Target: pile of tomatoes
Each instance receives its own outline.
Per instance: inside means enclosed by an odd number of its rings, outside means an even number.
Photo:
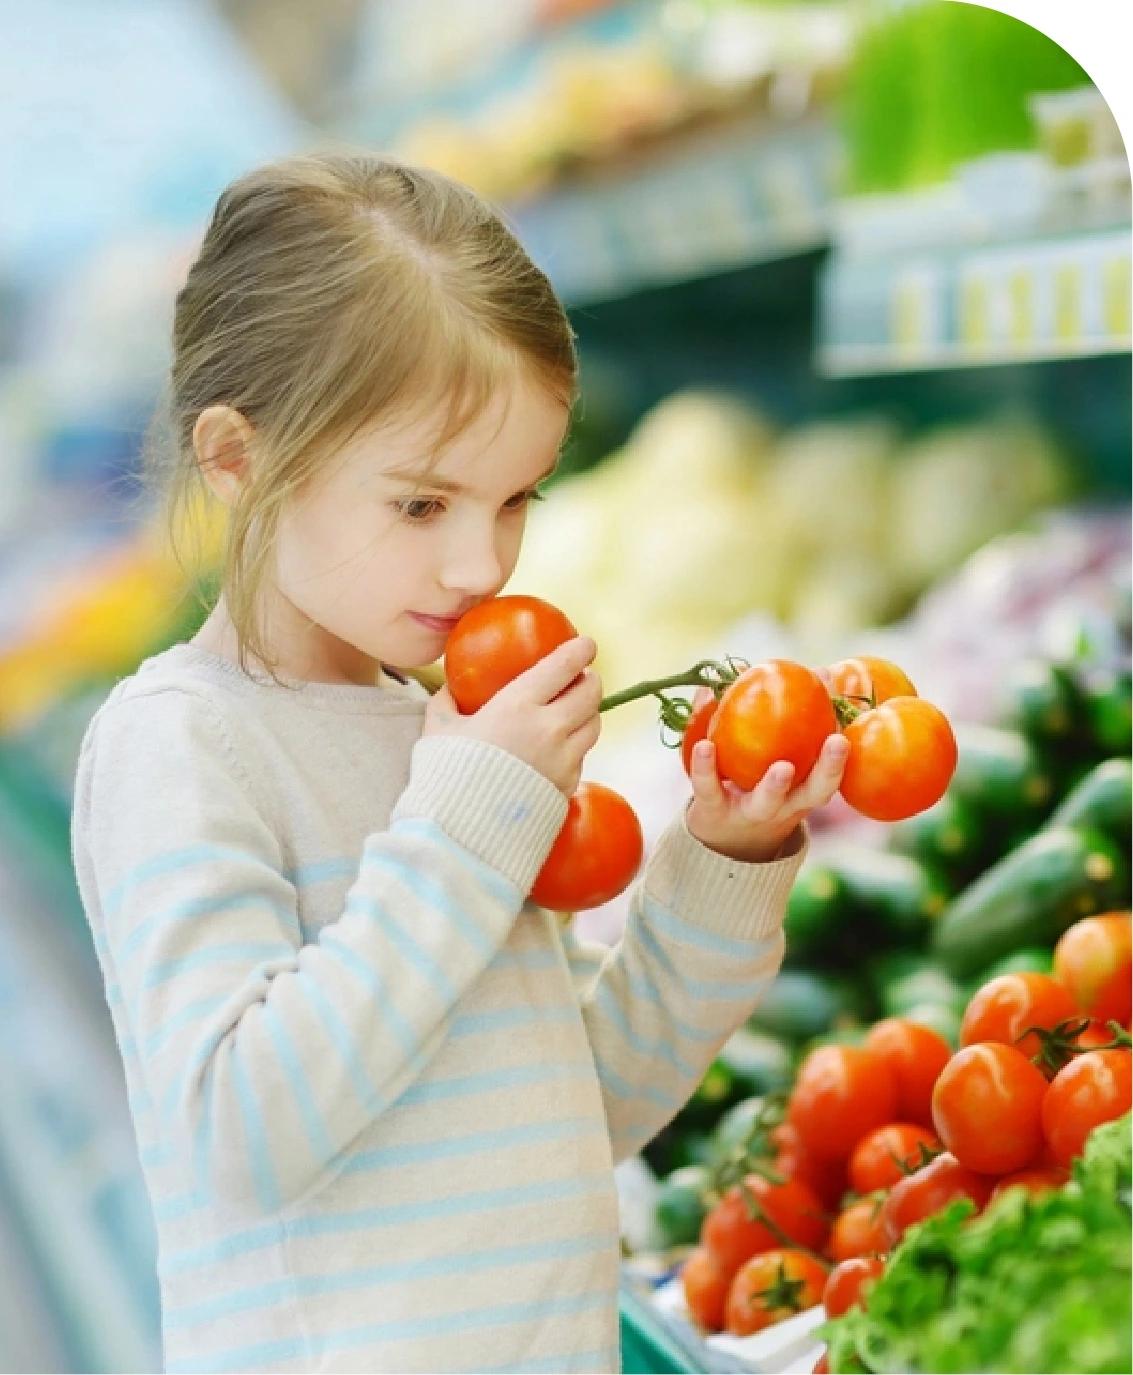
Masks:
[[[693,746],[704,737],[714,742],[718,775],[746,791],[753,789],[776,760],[790,761],[800,783],[812,770],[826,737],[842,729],[852,746],[840,789],[843,798],[860,813],[881,821],[899,821],[929,808],[943,796],[958,762],[955,737],[943,712],[922,698],[902,670],[885,660],[863,656],[831,665],[824,678],[802,664],[775,658],[748,667],[707,661],[669,679],[635,685],[603,703],[603,710],[648,694],[660,699],[662,721],[678,728],[686,771],[690,771]],[[623,892],[636,875],[643,855],[642,830],[630,804],[614,790],[585,781],[570,800],[566,822],[530,896],[543,906],[570,912],[600,905]],[[446,680],[460,711],[473,713],[509,682],[578,632],[559,609],[535,597],[509,594],[473,607],[455,626],[446,643]],[[712,695],[695,707],[667,698],[664,688],[709,686]]]
[[[896,1017],[874,1024],[860,1044],[826,1044],[808,1054],[799,1069],[781,1121],[751,1144],[743,1178],[729,1186],[705,1216],[699,1242],[681,1271],[688,1309],[704,1329],[746,1335],[822,1301],[831,1317],[865,1301],[869,1286],[883,1273],[886,1256],[910,1227],[959,1199],[969,1199],[977,1212],[1012,1185],[1035,1191],[1062,1186],[1093,1128],[1123,1116],[1131,1107],[1130,1038],[1131,920],[1127,911],[1084,918],[1063,935],[1055,950],[1052,975],[1030,972],[1004,974],[979,987],[966,1008],[956,1053],[936,1031]]]

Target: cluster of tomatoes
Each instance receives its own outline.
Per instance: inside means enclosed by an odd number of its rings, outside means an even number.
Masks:
[[[1016,973],[995,977],[975,992],[963,1015],[958,1052],[929,1027],[896,1018],[876,1023],[860,1045],[827,1044],[811,1052],[801,1065],[780,1122],[750,1144],[739,1180],[730,1184],[704,1218],[699,1244],[682,1268],[687,1307],[703,1328],[747,1335],[821,1301],[831,1317],[866,1301],[869,1287],[884,1271],[885,1257],[912,1225],[965,1197],[980,1211],[1007,1188],[1018,1185],[1034,1192],[1063,1185],[1091,1130],[1130,1111],[1131,914],[1109,913],[1082,920],[1065,933],[1055,949],[1052,974]]]
[[[864,815],[883,821],[898,821],[931,807],[944,793],[957,765],[957,744],[945,715],[919,696],[906,674],[888,661],[866,657],[842,661],[827,670],[828,682],[802,664],[776,658],[741,669],[708,661],[670,679],[639,684],[603,702],[603,710],[648,694],[660,698],[662,721],[679,729],[686,771],[690,771],[692,746],[705,737],[715,744],[717,773],[746,791],[754,788],[776,760],[791,761],[798,781],[809,775],[827,736],[842,729],[852,746],[840,789],[845,801]],[[531,893],[532,900],[555,911],[577,911],[600,905],[624,891],[638,871],[643,854],[642,829],[630,803],[613,789],[584,781],[569,802],[567,818]],[[457,623],[446,642],[445,671],[450,691],[461,712],[475,712],[500,689],[579,632],[559,609],[536,597],[509,594],[478,605]],[[664,687],[708,686],[713,694],[696,708],[665,696]]]

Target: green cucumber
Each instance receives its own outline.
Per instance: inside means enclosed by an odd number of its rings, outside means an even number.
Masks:
[[[785,963],[810,965],[827,961],[836,956],[837,948],[845,923],[851,918],[846,883],[835,870],[822,863],[807,864],[798,875],[789,895],[784,926],[786,941]]]
[[[1009,675],[1006,687],[1006,703],[1003,715],[1003,725],[1017,729],[1033,741],[1058,743],[1071,740],[1082,732],[1081,699],[1071,672],[1065,667],[1047,660],[1031,659],[1018,664]]]
[[[1099,751],[1112,755],[1128,755],[1133,747],[1133,688],[1130,672],[1093,669],[1083,675],[1080,684],[1085,703],[1085,714],[1091,740]]]
[[[843,943],[849,953],[863,953],[877,948],[878,944],[923,944],[933,924],[946,907],[950,894],[948,884],[930,868],[907,856],[862,847],[840,846],[831,849],[823,859],[839,875],[855,915],[846,937],[852,938]]]
[[[706,1208],[704,1197],[708,1189],[710,1177],[708,1169],[701,1165],[685,1165],[677,1168],[660,1182],[655,1202],[655,1218],[665,1246],[672,1247],[694,1244],[698,1239]]]
[[[949,791],[968,804],[980,816],[1013,826],[1020,821],[1037,820],[1049,810],[1053,794],[1053,779],[1040,752],[1022,733],[1004,728],[961,722],[955,729],[959,760]]]
[[[954,891],[963,886],[992,859],[988,829],[971,806],[950,790],[932,807],[895,825],[890,832],[889,843],[893,852],[912,858],[944,876]]]
[[[900,951],[890,951],[877,956],[868,963],[866,974],[873,987],[882,1016],[907,1016],[911,1009],[935,1004],[956,1012],[962,1011],[967,1001],[967,991],[935,961],[923,955]]]
[[[717,1061],[725,1066],[731,1075],[735,1089],[746,1097],[763,1094],[788,1087],[791,1082],[790,1053],[780,1039],[763,1033],[758,1033],[747,1027],[741,1027],[731,1035],[718,1052]]]
[[[863,1002],[862,991],[856,981],[827,972],[782,969],[768,988],[747,1024],[749,1029],[792,1041],[799,1041],[828,1032],[837,1025],[862,1020],[869,1015],[869,1006]]]
[[[1128,891],[1128,860],[1113,840],[1094,828],[1045,827],[992,866],[949,906],[933,932],[932,949],[946,969],[957,977],[971,976],[1022,946],[1052,945],[1075,920],[1122,904]]]
[[[1123,844],[1128,844],[1133,818],[1133,764],[1129,759],[1113,758],[1104,761],[1090,770],[1062,800],[1050,817],[1047,824],[1053,826],[1084,826],[1096,828]]]

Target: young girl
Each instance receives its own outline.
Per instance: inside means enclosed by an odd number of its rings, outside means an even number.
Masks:
[[[76,778],[73,841],[78,879],[104,974],[157,1228],[166,1366],[171,1371],[617,1371],[619,1228],[613,1166],[645,1144],[685,1103],[724,1040],[749,1014],[781,962],[783,906],[806,844],[802,818],[836,791],[844,761],[834,736],[807,780],[779,764],[750,795],[718,783],[710,745],[697,757],[691,802],[659,841],[637,885],[625,936],[614,950],[582,946],[526,897],[555,837],[599,726],[600,685],[585,636],[564,644],[473,715],[461,716],[444,687],[432,697],[407,671],[437,662],[456,618],[505,586],[517,559],[527,507],[556,463],[576,389],[572,332],[550,286],[497,217],[471,192],[437,175],[371,157],[340,154],[288,158],[243,177],[223,192],[176,306],[170,400],[176,437],[165,478],[176,511],[201,483],[228,511],[222,594],[198,635],[147,661],[113,690],[86,733]]]

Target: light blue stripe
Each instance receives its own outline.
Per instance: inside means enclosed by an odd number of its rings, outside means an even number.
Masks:
[[[228,1026],[215,1027],[206,1035],[192,1052],[185,1069],[179,1081],[175,1080],[169,1085],[162,1108],[163,1116],[168,1120],[175,1118],[178,1100],[190,1101],[192,1096],[190,1085],[198,1073],[206,1070],[212,1057],[220,1044],[232,1028]]]
[[[672,939],[738,960],[749,961],[770,948],[770,942],[765,938],[737,939],[726,937],[687,922],[654,900],[644,898],[644,909],[648,922]]]
[[[542,1321],[550,1318],[572,1316],[599,1308],[612,1307],[617,1300],[608,1288],[579,1295],[487,1308],[480,1307],[453,1313],[433,1313],[426,1317],[374,1324],[320,1337],[319,1350],[330,1354],[376,1343],[450,1335],[503,1325]],[[308,1354],[305,1342],[296,1337],[262,1343],[187,1361],[172,1361],[165,1367],[171,1375],[184,1371],[219,1372],[299,1358]]]
[[[368,963],[331,933],[325,930],[318,936],[318,944],[334,953],[348,969],[360,979],[372,995],[384,1018],[391,1026],[404,1053],[411,1058],[420,1052],[420,1044],[413,1029],[396,1006],[381,976]]]
[[[378,902],[368,895],[355,893],[348,899],[347,910],[361,910],[379,924],[382,932],[390,942],[432,985],[438,997],[449,1007],[458,1000],[458,995],[447,975],[430,955],[419,946],[416,942]]]
[[[125,877],[108,892],[103,903],[103,911],[108,921],[115,914],[130,888],[177,871],[211,863],[236,861],[245,866],[252,864],[259,865],[274,878],[280,877],[277,871],[245,850],[213,844],[203,844],[149,858],[128,872]]]
[[[496,1009],[478,1013],[464,1014],[454,1019],[449,1028],[450,1037],[456,1038],[547,1023],[559,1023],[574,1024],[580,1022],[580,1009],[573,1001],[569,1004],[554,1006],[538,1006]]]
[[[216,945],[179,958],[150,966],[141,985],[141,989],[151,989],[190,972],[240,961],[265,961],[283,960],[293,964],[297,953],[296,948],[285,943],[248,942]]]
[[[313,862],[298,867],[288,872],[288,877],[296,887],[306,887],[329,881],[355,878],[359,868],[359,859],[354,856]]]
[[[154,1204],[153,1211],[155,1222],[162,1223],[177,1221],[208,1206],[209,1200],[208,1196],[203,1190],[195,1189]]]
[[[299,940],[299,923],[297,911],[270,900],[263,893],[255,891],[240,891],[217,896],[188,899],[173,905],[165,911],[153,913],[144,919],[119,945],[119,963],[124,965],[138,953],[157,931],[199,918],[246,908],[264,908],[279,921],[289,935]]]
[[[274,1212],[281,1205],[280,1191],[265,1131],[262,1117],[253,1086],[247,1072],[239,1043],[234,1041],[231,1053],[231,1069],[234,1088],[244,1127],[251,1173],[261,1209],[266,1213]]]
[[[425,818],[398,818],[389,828],[391,834],[416,835],[433,843],[441,844],[481,886],[488,890],[500,901],[509,905],[521,904],[524,895],[519,892],[518,886],[508,880],[504,876],[453,840],[435,821]]]
[[[284,1068],[300,1111],[313,1159],[321,1167],[329,1163],[336,1153],[312,1094],[307,1076],[289,1033],[271,1003],[263,1004],[263,1020],[280,1062]]]
[[[385,1105],[355,1052],[350,1031],[314,981],[308,981],[304,988],[304,992],[318,1015],[330,1039],[339,1053],[361,1104],[371,1116],[376,1116]]]
[[[175,1158],[175,1151],[166,1143],[158,1142],[150,1146],[138,1148],[139,1163],[145,1168],[159,1168],[172,1163]]]
[[[457,1159],[488,1152],[595,1135],[604,1136],[607,1130],[604,1119],[597,1117],[576,1117],[559,1121],[523,1124],[518,1126],[477,1132],[463,1132],[460,1136],[380,1147],[353,1155],[344,1165],[343,1173],[399,1168],[441,1160]]]
[[[636,1086],[625,1079],[610,1067],[595,1053],[594,1062],[599,1077],[620,1100],[627,1101],[642,1099],[653,1104],[668,1113],[674,1113],[682,1104],[682,1100],[674,1098],[647,1084]]]
[[[584,1351],[574,1351],[553,1356],[525,1358],[521,1362],[497,1366],[476,1365],[476,1375],[550,1375],[554,1372],[577,1372],[581,1371],[612,1372],[620,1370],[620,1354],[617,1348],[602,1347]]]
[[[172,1035],[186,1025],[195,1023],[217,1011],[227,1000],[227,995],[216,995],[195,1000],[184,1006],[147,1037],[145,1044],[145,1054],[147,1058],[159,1053]]]
[[[438,1196],[414,1203],[393,1204],[336,1214],[309,1214],[288,1219],[288,1234],[293,1237],[339,1235],[368,1231],[378,1227],[403,1227],[445,1218],[477,1215],[503,1209],[551,1203],[610,1191],[613,1187],[608,1168],[592,1174],[455,1195]],[[280,1232],[276,1226],[267,1224],[247,1229],[199,1247],[168,1253],[158,1263],[162,1276],[191,1272],[277,1244]]]
[[[559,1064],[544,1064],[497,1069],[445,1080],[433,1080],[411,1086],[395,1101],[398,1107],[437,1101],[559,1079],[592,1079],[595,1073],[593,1063],[578,1061]]]
[[[561,1261],[617,1250],[617,1236],[607,1229],[577,1237],[506,1246],[479,1252],[458,1251],[452,1254],[428,1257],[412,1261],[399,1260],[330,1275],[289,1276],[178,1309],[165,1307],[162,1324],[169,1330],[189,1328],[235,1315],[278,1305],[294,1296],[302,1298],[346,1292],[393,1283],[445,1278],[549,1261]]]
[[[602,1012],[630,1047],[638,1054],[648,1059],[662,1059],[685,1077],[699,1081],[703,1073],[702,1069],[687,1062],[670,1046],[668,1037],[663,1033],[654,1040],[649,1040],[634,1029],[626,1017],[611,987],[606,983],[598,983],[594,999],[600,1006]]]
[[[640,974],[626,964],[625,973],[627,983],[633,995],[647,1001],[656,1007],[667,1024],[684,1039],[697,1044],[716,1045],[722,1042],[728,1033],[729,1027],[724,1027],[718,1030],[706,1030],[685,1021],[671,1011],[653,979],[652,972],[644,965]]]
[[[637,916],[631,919],[635,935],[642,945],[676,982],[696,997],[709,1001],[741,1002],[750,997],[753,984],[751,980],[720,981],[695,979],[677,969],[668,953],[662,946],[654,934]]]

